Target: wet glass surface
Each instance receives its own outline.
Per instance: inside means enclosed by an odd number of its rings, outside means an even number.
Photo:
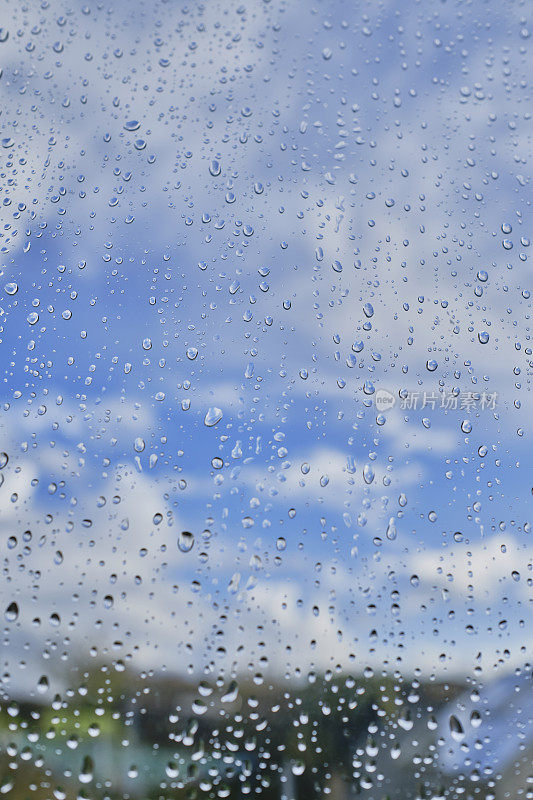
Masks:
[[[5,2],[0,17],[1,386],[0,533],[3,573],[0,696],[0,793],[16,800],[124,800],[263,797],[267,800],[445,798],[527,798],[532,796],[531,589],[531,228],[531,9],[525,2],[370,2],[255,0],[247,2]]]

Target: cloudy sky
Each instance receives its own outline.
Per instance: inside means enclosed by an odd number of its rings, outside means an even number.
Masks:
[[[7,613],[3,679],[9,691],[32,691],[43,672],[57,678],[90,658],[120,660],[177,673],[230,670],[295,674],[337,665],[466,677],[481,666],[487,678],[531,658],[525,626],[531,599],[530,364],[531,109],[529,32],[525,4],[281,2],[77,4],[9,2],[1,40],[1,326],[3,347],[1,513],[4,608],[16,602],[19,616]],[[377,408],[376,395],[384,391],[391,407]]]

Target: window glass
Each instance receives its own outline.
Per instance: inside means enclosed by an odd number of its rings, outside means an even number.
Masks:
[[[268,800],[474,798],[532,798],[533,706],[531,687],[531,362],[531,7],[518,0],[350,2],[343,0],[134,0],[128,1],[4,0],[0,32],[0,337],[2,342],[0,505],[2,651],[0,677],[0,793],[15,800],[182,800],[253,797]]]

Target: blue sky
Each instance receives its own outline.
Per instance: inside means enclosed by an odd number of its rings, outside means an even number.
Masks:
[[[529,419],[530,341],[529,32],[523,3],[405,3],[272,3],[150,4],[21,7],[9,3],[9,37],[3,44],[2,251],[3,437],[9,460],[3,474],[1,518],[7,567],[6,602],[16,598],[20,609],[5,667],[14,685],[30,684],[46,669],[61,675],[66,659],[89,659],[91,650],[170,671],[246,669],[268,651],[268,669],[291,672],[340,664],[353,669],[371,666],[465,677],[480,663],[490,676],[494,666],[523,664],[528,657],[525,626],[531,594]],[[496,409],[401,409],[398,392],[497,392]],[[397,404],[380,418],[374,402],[377,388],[392,392]],[[194,532],[195,547],[185,554],[176,545],[181,530]],[[222,410],[221,422],[206,428],[204,417],[211,406]],[[61,610],[60,626],[50,627],[49,616]]]

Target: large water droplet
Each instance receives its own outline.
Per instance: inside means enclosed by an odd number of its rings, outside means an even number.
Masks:
[[[457,717],[452,714],[449,720],[449,725],[452,738],[456,741],[459,742],[463,740],[465,736],[464,730],[461,723]]]
[[[8,622],[13,622],[17,620],[19,615],[19,608],[17,603],[13,600],[6,608],[4,614],[5,617]]]
[[[188,553],[193,548],[195,540],[194,535],[190,532],[186,531],[182,531],[179,536],[178,541],[178,546],[180,551],[184,553]]]
[[[221,409],[217,407],[210,407],[207,412],[204,419],[204,424],[208,427],[214,426],[222,419],[223,413]]]

